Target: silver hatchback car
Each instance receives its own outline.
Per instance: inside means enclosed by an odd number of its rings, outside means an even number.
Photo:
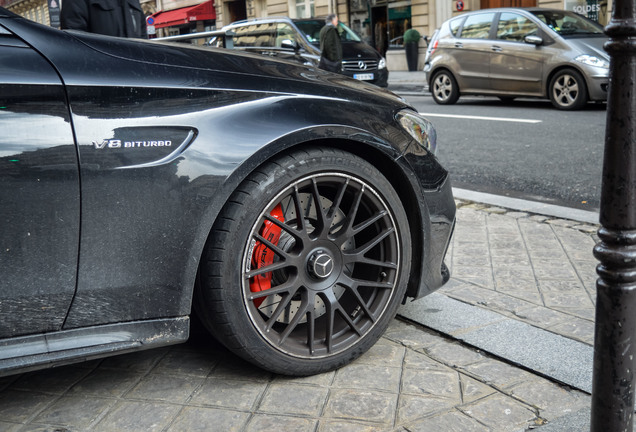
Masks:
[[[461,95],[473,94],[498,96],[501,100],[511,100],[517,97],[548,97],[556,108],[564,110],[580,109],[589,101],[605,101],[607,97],[609,68],[609,55],[602,49],[607,38],[599,24],[572,12],[540,8],[501,8],[482,10],[461,15],[443,23],[436,38],[432,41],[433,47],[424,69],[433,99],[439,104],[454,104]]]

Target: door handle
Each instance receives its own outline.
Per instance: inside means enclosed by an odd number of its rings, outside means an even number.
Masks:
[[[499,52],[503,51],[501,47],[497,46],[493,46],[492,45],[491,50],[495,52]]]
[[[460,42],[456,42],[455,45],[456,48],[463,48],[463,44]]]

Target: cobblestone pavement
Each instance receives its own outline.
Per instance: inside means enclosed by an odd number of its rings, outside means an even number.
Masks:
[[[417,325],[396,318],[382,339],[366,354],[349,366],[325,374],[304,378],[291,378],[269,374],[240,360],[207,338],[198,338],[186,344],[0,379],[0,431],[308,431],[317,432],[402,431],[521,431],[533,429],[589,406],[589,395],[551,381],[522,368]],[[440,293],[480,308],[484,308],[591,345],[592,341],[594,301],[595,262],[592,256],[596,227],[459,201],[457,228],[447,261],[453,272],[453,279]]]

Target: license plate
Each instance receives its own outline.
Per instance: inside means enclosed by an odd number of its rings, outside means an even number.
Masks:
[[[365,74],[354,74],[353,77],[354,79],[359,80],[373,80],[374,78],[374,74],[372,73],[367,73]]]

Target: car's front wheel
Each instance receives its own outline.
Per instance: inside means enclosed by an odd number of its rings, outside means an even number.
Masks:
[[[459,89],[456,81],[452,74],[445,70],[443,70],[436,73],[431,81],[430,91],[435,102],[444,105],[454,104],[459,99]]]
[[[549,89],[550,99],[554,107],[563,110],[574,110],[581,109],[587,102],[588,97],[586,84],[584,79],[579,72],[570,69],[566,69],[556,73],[550,82]]]
[[[362,159],[347,152],[322,148],[313,149],[283,156],[260,168],[244,181],[225,206],[213,228],[201,267],[197,311],[206,325],[224,345],[242,357],[276,373],[299,375],[315,374],[342,366],[368,350],[382,335],[404,297],[411,264],[410,233],[404,208],[391,184],[375,167]]]

